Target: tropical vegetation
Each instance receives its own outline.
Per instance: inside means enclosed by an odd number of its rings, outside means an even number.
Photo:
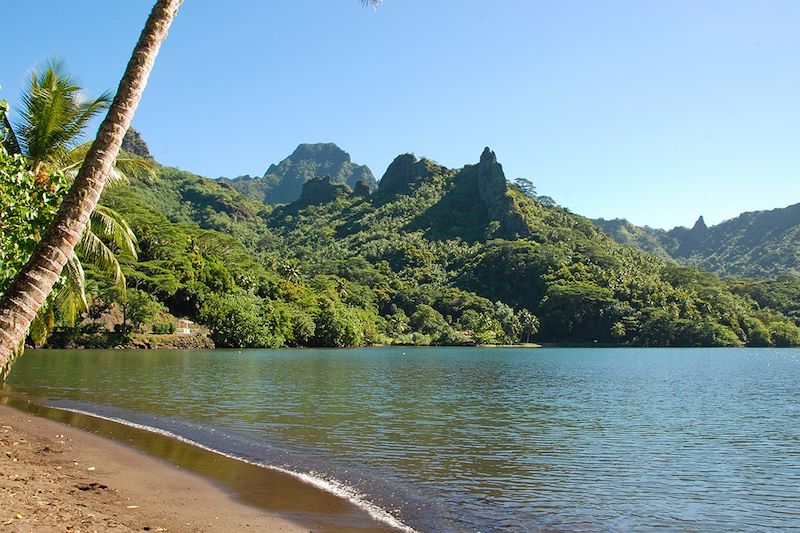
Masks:
[[[77,168],[89,148],[81,140],[90,118],[108,107],[109,98],[106,93],[93,100],[85,100],[81,94],[82,89],[68,73],[62,61],[54,60],[46,63],[42,69],[32,73],[29,84],[22,94],[18,126],[7,125],[7,134],[14,137],[14,145],[4,146],[2,157],[11,157],[11,171],[3,176],[1,197],[6,207],[0,215],[4,227],[8,228],[0,237],[3,250],[0,254],[3,267],[0,273],[0,294],[4,293],[12,279],[32,253],[74,179]],[[124,301],[126,284],[116,253],[136,258],[135,236],[125,220],[110,207],[98,204],[71,255],[61,277],[32,322],[30,336],[35,343],[43,343],[57,322],[73,325],[78,315],[88,310],[85,288],[85,267],[89,265],[109,275]],[[147,168],[140,159],[123,156],[117,159],[111,173],[115,181],[125,178],[124,170]],[[20,152],[12,155],[9,150]]]
[[[276,206],[258,202],[221,183],[169,167],[157,166],[154,175],[138,177],[104,192],[102,203],[120,212],[137,235],[138,261],[129,257],[120,261],[130,289],[154,299],[150,318],[132,325],[131,331],[163,329],[164,316],[155,306],[205,325],[217,347],[354,346],[379,343],[410,344],[484,344],[542,342],[664,346],[778,346],[800,344],[798,298],[800,286],[789,278],[769,284],[745,279],[726,280],[700,270],[683,267],[616,243],[584,218],[507,182],[495,155],[486,150],[478,163],[454,170],[408,154],[397,157],[372,195],[356,194],[345,185],[322,178],[306,181],[301,197],[293,203]],[[121,307],[107,277],[91,270],[90,311]],[[60,328],[71,332],[93,325],[89,319],[77,328]]]
[[[33,252],[0,299],[0,370],[7,370],[15,354],[19,353],[32,323],[61,277],[62,271],[72,256],[103,190],[119,151],[123,136],[128,128],[142,94],[160,46],[180,5],[182,0],[158,0],[150,14],[107,114],[101,125],[96,138],[89,149],[72,184],[61,202],[53,220],[45,231]]]
[[[109,105],[107,94],[89,103],[75,100],[76,85],[56,62],[34,77],[22,104],[24,118],[17,130],[3,117],[0,174],[2,261],[0,265],[0,366],[5,365],[34,320],[45,325],[33,327],[33,342],[54,328],[72,339],[117,343],[134,332],[171,333],[178,317],[205,325],[217,347],[354,346],[379,343],[456,345],[543,342],[657,346],[800,346],[800,284],[791,276],[770,280],[726,279],[615,242],[590,221],[537,194],[534,182],[522,177],[509,184],[494,153],[487,148],[476,163],[452,170],[430,160],[403,153],[389,166],[378,186],[353,176],[373,176],[333,145],[304,145],[264,178],[215,181],[156,163],[139,134],[127,128],[156,53],[180,1],[158,1],[93,146],[76,143],[90,116]],[[114,160],[122,171],[126,164],[153,169],[107,188],[107,179],[116,176]],[[299,197],[276,205],[268,192],[299,188]],[[118,313],[113,335],[103,329],[99,319]],[[142,157],[118,155],[123,142]],[[70,295],[69,305],[58,302],[62,294]],[[47,100],[62,102],[48,110]],[[318,174],[335,168],[334,176]]]
[[[800,256],[797,251],[800,240],[800,203],[783,208],[763,211],[748,212],[708,228],[701,216],[692,228],[681,227],[665,230],[636,226],[623,219],[605,220],[601,219],[593,221],[620,243],[630,245],[680,264],[697,267],[724,276],[744,276],[753,278],[770,279],[785,275],[800,276]]]

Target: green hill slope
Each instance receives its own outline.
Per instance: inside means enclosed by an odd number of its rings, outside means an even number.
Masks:
[[[685,265],[693,266],[725,276],[742,276],[760,278],[768,278],[785,274],[800,275],[800,203],[783,208],[766,211],[748,212],[710,228],[706,226],[701,217],[692,229],[680,227],[667,231],[635,226],[624,220],[594,220],[596,224],[620,243],[631,245],[664,258],[668,258]]]
[[[110,188],[103,198],[127,217],[139,237],[140,261],[126,264],[129,284],[152,295],[175,313],[208,325],[218,346],[274,346],[293,345],[346,346],[373,343],[446,344],[507,343],[524,341],[602,343],[668,346],[767,345],[799,345],[797,284],[783,283],[780,298],[768,297],[773,287],[741,279],[733,283],[617,243],[587,219],[556,206],[544,205],[508,183],[494,154],[487,148],[476,163],[455,170],[409,154],[399,156],[389,167],[373,195],[326,178],[305,181],[295,202],[272,207],[246,197],[223,183],[162,166],[156,179]]]

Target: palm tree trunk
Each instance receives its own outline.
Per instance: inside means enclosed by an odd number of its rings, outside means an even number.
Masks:
[[[113,102],[70,190],[66,196],[54,220],[33,254],[0,301],[0,371],[7,369],[13,355],[22,345],[32,320],[52,289],[81,235],[102,193],[107,177],[119,151],[122,139],[128,128],[147,82],[161,44],[166,37],[169,27],[183,0],[158,0],[152,10],[126,69]]]

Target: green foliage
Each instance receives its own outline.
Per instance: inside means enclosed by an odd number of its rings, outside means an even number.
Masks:
[[[364,326],[358,313],[354,310],[325,298],[322,302],[315,321],[315,333],[312,343],[319,346],[345,347],[350,346],[361,346],[365,341]]]
[[[82,93],[82,89],[68,73],[62,60],[54,59],[47,62],[42,70],[32,72],[30,83],[22,94],[21,121],[15,128],[24,152],[32,161],[38,172],[38,164],[45,164],[51,169],[60,169],[68,152],[77,146],[80,136],[90,120],[100,112],[108,107],[111,101],[111,93],[104,93],[95,99],[86,99]]]
[[[88,150],[88,144],[80,144],[81,136],[90,119],[108,105],[110,98],[107,93],[92,101],[82,96],[81,89],[68,74],[60,61],[50,61],[41,73],[32,73],[30,84],[23,92],[18,133],[27,159],[19,155],[9,156],[5,149],[1,149],[2,167],[0,200],[7,206],[0,216],[3,250],[0,265],[0,295],[6,290],[8,285],[30,256],[36,243],[54,218],[59,206]],[[32,322],[29,337],[36,344],[42,343],[58,323],[73,327],[79,314],[88,310],[85,288],[85,266],[92,266],[111,273],[118,290],[124,297],[125,279],[116,254],[136,258],[135,237],[125,220],[114,210],[98,204],[66,264],[58,282]],[[144,167],[140,163],[123,157],[117,159],[109,177],[117,180],[122,178],[124,169],[137,171]],[[14,135],[5,119],[5,105],[2,110],[5,146]]]
[[[776,279],[768,280],[757,280],[733,279],[728,282],[733,293],[753,301],[759,309],[767,309],[779,312],[787,316],[796,324],[800,324],[800,277],[792,275],[783,275]]]
[[[138,238],[139,260],[122,263],[128,283],[152,295],[173,313],[207,324],[218,346],[359,346],[372,343],[423,344],[488,344],[538,341],[629,344],[660,346],[717,346],[794,344],[800,341],[793,321],[798,300],[795,280],[782,280],[777,285],[724,281],[711,274],[679,266],[615,243],[587,219],[523,194],[513,186],[498,190],[497,167],[490,173],[478,165],[450,171],[430,161],[403,155],[393,166],[384,190],[366,198],[337,195],[320,204],[297,203],[275,208],[260,206],[221,184],[171,168],[158,167],[155,178],[137,179],[108,191],[102,199],[127,219]],[[487,205],[484,179],[492,179],[492,206]]]
[[[254,295],[239,291],[234,293],[209,296],[200,312],[200,318],[211,330],[211,337],[218,347],[277,347],[284,345],[285,339],[281,334],[288,326],[286,318],[267,300],[260,299]]]
[[[122,305],[124,314],[123,325],[130,323],[134,331],[138,331],[143,324],[150,322],[157,317],[162,310],[162,305],[154,298],[149,294],[138,289],[131,289],[127,291],[126,297]]]
[[[744,276],[767,279],[789,274],[797,276],[800,272],[800,260],[797,254],[797,244],[800,240],[800,203],[785,208],[766,211],[749,212],[707,229],[704,223],[691,228],[678,227],[668,231],[636,226],[624,220],[595,220],[597,225],[619,242],[685,265],[701,268],[723,276]]]
[[[800,329],[794,324],[786,320],[777,320],[769,323],[767,327],[769,328],[769,337],[771,338],[773,346],[782,347],[796,346],[800,345]]]
[[[16,274],[28,260],[41,236],[54,216],[69,185],[68,181],[63,174],[52,174],[47,183],[37,178],[27,159],[20,155],[11,156],[4,149],[0,148],[0,262],[0,294],[4,293]]]
[[[164,322],[158,323],[153,324],[152,329],[153,334],[171,334],[175,333],[175,324],[172,322]]]

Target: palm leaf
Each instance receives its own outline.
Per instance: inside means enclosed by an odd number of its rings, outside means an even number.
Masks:
[[[42,71],[32,73],[29,86],[21,93],[22,109],[20,121],[16,128],[20,142],[26,155],[33,160],[35,166],[41,163],[57,166],[70,150],[78,145],[79,139],[90,120],[109,106],[111,99],[110,93],[104,93],[94,100],[85,100],[81,93],[81,88],[67,72],[63,60],[52,59],[46,62]]]
[[[156,174],[154,165],[146,159],[131,155],[126,152],[120,152],[112,168],[108,177],[110,183],[121,182],[127,182],[131,178],[135,178],[144,180],[155,178]],[[79,170],[91,146],[92,142],[88,142],[79,145],[65,153],[60,160],[60,170],[74,177]]]
[[[116,286],[122,295],[125,291],[125,278],[123,274],[118,260],[111,249],[92,231],[87,227],[82,236],[75,249],[79,257],[86,263],[91,264],[104,271],[112,273]]]
[[[129,256],[134,259],[138,259],[136,248],[137,240],[135,234],[126,221],[120,214],[110,207],[102,205],[97,205],[90,219],[90,229],[96,236],[109,242],[118,249],[120,253]]]
[[[64,286],[57,292],[53,300],[52,308],[56,315],[66,322],[69,326],[73,326],[78,316],[89,309],[85,294],[85,274],[81,263],[77,256],[73,254],[65,267],[63,272],[65,280]]]
[[[49,304],[44,304],[37,313],[31,323],[28,335],[35,345],[40,345],[44,343],[49,335],[53,328],[54,320],[53,312]]]

